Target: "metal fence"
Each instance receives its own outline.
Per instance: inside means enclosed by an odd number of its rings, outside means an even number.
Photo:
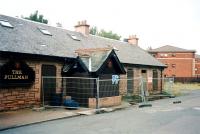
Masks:
[[[182,83],[200,83],[200,76],[195,76],[197,77],[175,77],[174,80],[177,84],[179,82]]]
[[[43,77],[42,86],[42,90],[43,106],[46,107],[52,107],[63,106],[71,108],[80,107],[88,107],[88,98],[96,98],[97,94],[97,78],[92,78],[72,77]]]
[[[164,82],[165,84],[163,88],[164,88],[165,93],[168,93],[174,95],[174,96],[178,96],[189,93],[190,92],[193,90],[199,90],[200,88],[200,82],[197,81],[200,81],[200,78],[196,77],[190,78],[178,78],[174,77],[176,78],[164,78],[165,82]]]
[[[172,90],[174,81],[173,78],[153,79],[147,78],[145,79],[140,77],[136,78],[120,78],[115,76],[111,79],[88,78],[80,77],[43,77],[42,84],[42,91],[43,107],[65,107],[70,108],[83,107],[98,108],[114,106],[120,105],[123,101],[127,102],[131,102],[133,101],[138,102],[147,101],[149,96],[156,94],[159,94],[164,91],[165,93],[172,94]]]
[[[174,78],[173,77],[169,77],[167,78],[163,78],[163,93],[165,93],[171,95],[175,95],[174,92]]]

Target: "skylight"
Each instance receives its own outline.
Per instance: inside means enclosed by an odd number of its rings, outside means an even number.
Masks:
[[[8,21],[4,20],[0,20],[0,24],[5,27],[14,28]]]
[[[39,29],[44,35],[48,35],[52,36],[52,34],[47,30],[43,28],[39,28]]]
[[[70,35],[70,37],[74,40],[80,41],[80,39],[78,39],[76,35]]]

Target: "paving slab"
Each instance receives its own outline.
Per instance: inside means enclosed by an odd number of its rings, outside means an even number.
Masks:
[[[76,109],[71,110],[63,108],[46,108],[48,109],[40,108],[36,108],[32,109],[26,109],[14,111],[6,112],[0,112],[0,131],[12,128],[34,124],[43,122],[55,120],[60,119],[73,117],[83,115],[92,115],[96,114],[98,110],[89,108],[82,108]],[[99,112],[101,113],[110,112],[123,109],[128,107],[131,105],[127,103],[122,103],[122,105],[118,106],[111,107],[107,108],[100,108],[99,110],[104,112]]]
[[[90,109],[82,108],[84,109],[70,110],[59,108],[55,108],[57,109],[38,110],[26,109],[14,111],[6,112],[1,112],[0,115],[0,130],[3,130],[11,128],[23,126],[48,121],[59,119],[72,117],[81,115],[77,112],[88,110]]]

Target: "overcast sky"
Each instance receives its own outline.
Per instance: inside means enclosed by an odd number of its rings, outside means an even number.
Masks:
[[[149,47],[156,48],[165,45],[171,45],[187,49],[195,49],[199,55],[200,53],[200,0],[0,0],[0,14],[12,16],[28,16],[36,10],[38,10],[40,14],[43,14],[45,18],[49,20],[49,24],[55,26],[55,22],[60,22],[63,26],[65,28],[69,30],[74,30],[74,26],[78,21],[82,20],[86,20],[90,26],[96,26],[100,29],[111,30],[125,38],[132,34],[134,35],[136,34],[139,38],[139,45],[145,49]]]

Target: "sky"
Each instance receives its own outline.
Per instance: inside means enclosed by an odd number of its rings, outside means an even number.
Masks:
[[[39,11],[39,14],[43,14],[45,19],[49,19],[49,25],[56,26],[57,22],[61,23],[63,27],[69,30],[73,30],[78,21],[87,20],[87,22],[91,27],[96,25],[98,29],[104,29],[108,31],[111,30],[116,33],[122,36],[122,39],[126,38],[130,35],[136,35],[139,39],[139,46],[146,50],[149,47],[155,48],[160,47],[166,45],[170,45],[183,48],[192,50],[196,50],[199,55],[200,53],[200,0],[0,0],[0,14],[12,16],[22,16],[22,15],[26,17],[37,10]]]

